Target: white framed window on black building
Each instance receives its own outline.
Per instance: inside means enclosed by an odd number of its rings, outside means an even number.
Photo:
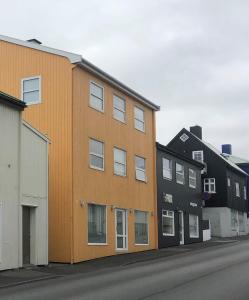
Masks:
[[[127,122],[126,121],[126,103],[125,99],[122,98],[116,95],[113,95],[113,117],[117,120],[123,123]]]
[[[115,147],[114,150],[114,173],[117,175],[122,176],[126,176],[126,151]]]
[[[175,228],[174,215],[174,211],[166,210],[162,210],[162,232],[163,236],[174,236],[175,234]]]
[[[165,179],[172,180],[172,160],[165,158],[162,159],[163,169],[163,178]]]
[[[90,107],[91,107],[101,112],[104,112],[104,88],[100,85],[92,81],[90,81]]]
[[[211,193],[216,193],[216,187],[215,178],[205,178],[204,181],[204,192]]]
[[[240,197],[240,186],[238,182],[235,182],[235,187],[236,197]]]
[[[106,206],[102,205],[90,204],[88,204],[88,244],[106,244],[107,242],[107,230],[106,211]]]
[[[21,84],[21,89],[22,93],[21,98],[27,105],[36,104],[42,103],[41,102],[41,76],[33,76],[35,77],[30,77],[22,79]]]
[[[135,211],[135,244],[140,245],[148,245],[149,243],[149,229],[148,218],[148,214],[147,212],[139,211]]]
[[[202,150],[197,150],[199,151],[194,151],[192,152],[192,156],[193,160],[195,160],[199,162],[204,162],[204,155]]]
[[[104,143],[100,141],[93,139],[89,139],[89,151],[90,167],[97,170],[104,171]]]
[[[184,166],[182,164],[176,163],[176,182],[179,184],[184,184],[185,182]]]
[[[189,169],[189,187],[194,188],[196,188],[197,182],[197,174],[195,170],[191,169]]]
[[[146,182],[147,181],[146,170],[146,159],[142,157],[138,156],[135,156],[135,170],[136,178],[137,180]]]
[[[190,238],[199,238],[199,219],[197,215],[189,214],[189,230]]]
[[[134,109],[134,116],[135,128],[140,131],[145,132],[145,114],[144,110],[135,106]]]

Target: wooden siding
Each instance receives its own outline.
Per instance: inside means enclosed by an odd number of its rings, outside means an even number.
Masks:
[[[27,77],[41,75],[42,95],[42,103],[29,106],[24,113],[24,119],[40,131],[48,136],[51,141],[49,149],[49,257],[50,261],[67,262],[71,262],[72,219],[72,66],[66,58],[8,43],[0,41],[0,90],[18,98],[21,98],[21,79]]]
[[[154,112],[125,95],[121,94],[116,90],[91,75],[78,67],[73,70],[73,168],[74,230],[74,262],[109,255],[115,254],[115,214],[112,205],[118,208],[128,209],[128,251],[131,252],[157,248],[157,226],[155,226],[156,218],[156,197],[155,168],[155,135]],[[87,222],[88,218],[87,211],[87,203],[94,203],[107,205],[107,245],[99,246],[88,246],[87,239]],[[135,246],[135,230],[134,225],[135,219],[134,210],[149,211],[149,246]],[[89,168],[89,138],[94,138],[104,142],[105,160],[105,169],[103,172]],[[104,113],[97,111],[89,106],[89,87],[91,79],[92,80],[104,87],[105,109]],[[127,152],[127,176],[123,177],[114,175],[113,148],[117,147]],[[118,121],[113,118],[113,95],[114,93],[123,97],[126,99],[127,122],[125,124]],[[147,183],[137,181],[135,178],[135,162],[134,160],[135,154],[146,158],[146,170],[148,179]],[[139,131],[134,128],[134,106],[141,107],[145,112],[146,132],[144,133]],[[81,208],[80,201],[84,201],[84,206]]]

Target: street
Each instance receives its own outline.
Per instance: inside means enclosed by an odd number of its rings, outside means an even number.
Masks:
[[[237,241],[221,242],[219,246],[203,248],[193,251],[185,251],[176,255],[165,258],[160,258],[91,272],[84,274],[75,274],[7,288],[0,289],[0,300],[6,299],[17,300],[23,299],[27,300],[32,299],[90,299],[99,300],[126,299],[130,300],[135,299],[157,299],[178,300],[176,299],[193,300],[198,299],[207,300],[218,299],[232,300],[249,299],[249,239]]]

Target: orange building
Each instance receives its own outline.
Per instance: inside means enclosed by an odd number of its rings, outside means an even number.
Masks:
[[[36,128],[48,136],[51,141],[49,159],[49,260],[55,262],[65,262],[72,263],[95,258],[123,253],[148,250],[157,248],[156,186],[155,147],[155,112],[160,108],[78,55],[43,46],[36,40],[23,41],[0,35],[0,90],[24,100],[28,106],[23,117]]]

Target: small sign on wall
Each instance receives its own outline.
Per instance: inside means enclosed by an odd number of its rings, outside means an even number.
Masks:
[[[173,203],[173,196],[171,194],[163,193],[163,201],[167,203]]]

